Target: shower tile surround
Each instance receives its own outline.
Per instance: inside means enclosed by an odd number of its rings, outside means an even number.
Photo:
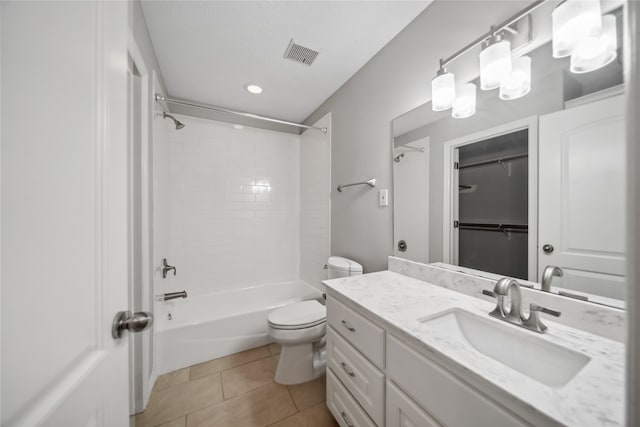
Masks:
[[[177,266],[177,276],[161,280],[157,293],[186,289],[192,295],[268,283],[297,279],[299,275],[300,231],[300,136],[251,128],[236,129],[229,124],[185,116],[177,116],[187,127],[169,133],[169,188],[159,188],[170,201],[169,253],[167,257],[170,264]]]
[[[569,383],[560,388],[552,388],[507,367],[495,360],[469,349],[442,331],[430,327],[419,320],[456,308],[465,310],[479,316],[486,315],[494,307],[494,303],[471,297],[474,293],[464,289],[472,284],[458,280],[454,286],[462,286],[463,292],[452,291],[444,286],[411,277],[409,275],[426,275],[434,272],[420,268],[418,263],[406,264],[397,259],[389,266],[391,270],[325,281],[328,297],[337,299],[387,331],[387,344],[393,335],[417,351],[426,359],[436,363],[500,405],[522,418],[525,424],[581,426],[601,425],[622,426],[624,416],[624,347],[622,343],[565,326],[553,320],[547,322],[550,329],[547,334],[540,335],[539,339],[551,341],[588,355],[591,359]],[[396,354],[396,370],[398,361],[406,359]],[[449,285],[455,281],[447,278]],[[404,273],[395,273],[392,268]],[[504,350],[520,351],[516,348]],[[419,376],[422,381],[427,377]],[[445,283],[441,276],[440,283]],[[387,353],[387,361],[391,356]]]
[[[554,322],[560,323],[617,341],[624,342],[625,336],[625,311],[620,309],[601,305],[530,289],[522,286],[522,305],[526,310],[531,302],[560,311],[562,314],[560,318],[553,318]],[[391,256],[388,259],[388,270],[397,273],[448,289],[495,303],[495,299],[482,294],[482,289],[493,290],[496,281],[474,275],[442,268],[442,264],[424,264]],[[534,283],[524,281],[520,282],[530,284]]]

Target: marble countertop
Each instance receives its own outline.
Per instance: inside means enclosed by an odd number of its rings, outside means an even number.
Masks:
[[[520,413],[527,413],[539,416],[561,425],[574,426],[620,426],[624,424],[624,371],[625,349],[623,344],[554,322],[544,315],[540,316],[549,329],[544,335],[518,328],[523,334],[532,334],[539,338],[588,355],[591,359],[583,369],[567,384],[560,388],[552,388],[536,381],[452,339],[442,332],[418,320],[455,308],[459,308],[483,316],[492,321],[507,324],[488,315],[495,305],[491,303],[396,273],[384,271],[369,274],[325,281],[328,294],[348,302],[367,313],[375,320],[389,327],[389,331],[410,342],[445,365],[462,378],[486,391],[498,401]],[[519,351],[515,348],[503,351]]]

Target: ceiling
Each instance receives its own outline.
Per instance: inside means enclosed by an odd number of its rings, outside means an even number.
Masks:
[[[163,78],[170,96],[297,122],[303,121],[421,12],[430,4],[430,0],[416,1],[142,1],[142,7]],[[320,52],[313,65],[309,66],[282,58],[291,39],[296,43]],[[250,94],[243,88],[248,82],[263,86],[264,92],[259,95]]]

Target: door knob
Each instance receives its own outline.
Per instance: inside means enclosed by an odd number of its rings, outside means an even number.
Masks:
[[[549,244],[545,244],[542,249],[543,249],[544,252],[548,254],[552,253],[554,251],[554,247],[553,246]]]
[[[114,339],[118,339],[122,337],[124,330],[128,330],[131,332],[139,332],[150,328],[153,323],[153,314],[149,312],[137,312],[132,314],[130,311],[120,311],[115,315],[112,325],[112,335]]]

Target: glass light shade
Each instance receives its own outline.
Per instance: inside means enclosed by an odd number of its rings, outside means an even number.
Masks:
[[[452,113],[452,117],[460,119],[469,117],[475,114],[476,110],[476,85],[472,83],[468,83],[458,87],[456,97],[453,103]]]
[[[574,73],[584,73],[592,71],[602,67],[613,61],[617,56],[617,38],[616,19],[614,15],[606,15],[602,17],[602,32],[597,36],[586,38],[577,43],[571,56],[570,67],[570,71]]]
[[[566,57],[572,54],[576,44],[580,41],[588,37],[597,36],[601,31],[601,15],[600,0],[568,0],[556,7],[552,14],[552,44],[553,56],[556,58]]]
[[[432,111],[441,111],[446,110],[452,107],[455,96],[455,79],[454,74],[447,72],[446,73],[440,74],[433,79],[431,83],[432,89]]]
[[[527,56],[523,56],[512,60],[512,72],[510,76],[502,81],[500,87],[499,97],[504,100],[512,100],[520,98],[529,93],[531,89],[531,58]]]
[[[510,42],[506,40],[502,40],[489,45],[479,54],[480,66],[481,90],[491,90],[499,87],[502,80],[510,75],[512,70]]]

